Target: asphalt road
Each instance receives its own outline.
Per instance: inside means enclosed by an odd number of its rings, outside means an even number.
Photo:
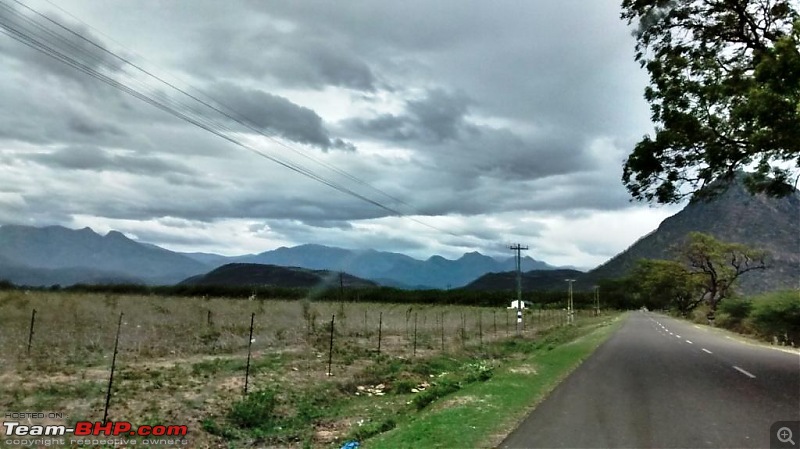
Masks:
[[[634,312],[619,329],[541,403],[499,447],[506,448],[558,447],[563,448],[636,448],[659,447],[686,448],[729,448],[770,447],[770,426],[777,421],[800,420],[800,355],[737,341],[715,330],[648,312]],[[800,435],[794,434],[793,442],[800,443]]]

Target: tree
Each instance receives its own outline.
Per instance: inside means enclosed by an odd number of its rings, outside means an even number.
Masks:
[[[701,281],[700,288],[702,292],[701,299],[708,304],[713,315],[720,301],[734,294],[736,284],[741,275],[749,271],[766,269],[765,259],[767,255],[765,251],[749,247],[743,244],[722,242],[707,234],[692,231],[688,236],[683,245],[678,248],[679,257],[692,275],[700,277]]]
[[[646,299],[644,304],[651,308],[662,308],[669,307],[675,309],[684,316],[700,304],[704,300],[701,293],[702,285],[702,278],[689,270],[680,262],[668,260],[640,259],[631,276],[637,283],[636,287]]]
[[[794,191],[792,179],[800,168],[800,21],[795,0],[623,0],[621,17],[636,27],[634,34],[637,40],[635,59],[649,72],[650,82],[644,96],[650,105],[652,122],[656,123],[654,138],[648,135],[638,142],[625,162],[622,180],[634,199],[670,203],[677,202],[698,192],[714,194],[718,189],[702,189],[716,179],[732,179],[737,171],[755,165],[755,171],[745,182],[750,191],[782,196]]]

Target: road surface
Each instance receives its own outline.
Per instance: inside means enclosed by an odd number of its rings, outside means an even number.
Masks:
[[[606,447],[643,448],[651,447],[702,448],[770,447],[770,428],[775,421],[800,421],[800,355],[734,340],[717,331],[650,312],[634,312],[618,330],[540,404],[499,447],[504,448],[558,447],[565,448],[593,448]],[[796,432],[792,441],[800,444],[800,435]]]

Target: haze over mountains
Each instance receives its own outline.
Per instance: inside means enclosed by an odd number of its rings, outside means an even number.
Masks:
[[[402,254],[369,250],[352,250],[309,244],[289,248],[283,247],[258,254],[230,257],[204,253],[177,253],[150,244],[135,242],[116,230],[102,236],[88,228],[73,230],[58,226],[39,228],[14,225],[0,226],[0,278],[22,285],[43,286],[82,283],[121,283],[174,284],[191,277],[204,274],[224,265],[233,263],[246,272],[231,279],[238,279],[258,270],[247,264],[260,264],[345,273],[383,285],[404,288],[460,288],[491,290],[512,290],[515,284],[512,272],[515,267],[513,256],[500,260],[474,252],[465,254],[455,261],[435,255],[426,260],[418,260]],[[750,293],[800,287],[800,191],[782,199],[749,194],[738,179],[725,192],[709,201],[693,200],[680,212],[664,220],[659,227],[607,262],[587,273],[550,265],[525,256],[522,261],[524,289],[546,290],[564,288],[564,278],[575,278],[575,289],[588,289],[602,279],[623,277],[642,258],[670,258],[672,247],[693,230],[708,233],[721,240],[741,243],[768,250],[768,270],[747,273],[741,279],[742,292]],[[231,275],[233,269],[228,268],[225,275]]]
[[[405,288],[438,288],[443,289],[460,287],[486,273],[507,271],[515,269],[515,262],[513,256],[500,261],[473,251],[456,260],[446,259],[440,256],[433,256],[424,261],[412,258],[403,254],[370,250],[350,250],[309,244],[289,248],[283,247],[256,255],[237,257],[237,262],[269,264],[284,266],[295,266],[309,269],[343,271],[362,278],[373,280],[383,285]],[[522,270],[547,270],[557,268],[529,257],[523,257]]]
[[[228,263],[265,264],[314,270],[340,271],[384,285],[405,288],[453,288],[462,286],[486,273],[514,270],[514,258],[499,260],[476,253],[469,253],[454,261],[436,255],[424,261],[401,254],[369,250],[359,251],[315,245],[302,245],[290,248],[284,247],[258,254],[232,257],[203,253],[177,253],[149,244],[135,242],[116,230],[102,236],[88,228],[74,230],[59,226],[39,228],[15,225],[0,226],[0,278],[22,285],[47,286],[58,284],[64,286],[80,283],[125,283],[174,284],[191,277],[203,274]],[[522,262],[523,270],[556,268],[526,256]]]

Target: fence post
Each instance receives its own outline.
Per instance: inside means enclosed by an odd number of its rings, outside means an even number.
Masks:
[[[332,377],[332,355],[333,345],[334,333],[335,319],[335,315],[336,314],[332,315],[330,335],[329,356],[328,370],[327,375]]]
[[[415,311],[414,318],[414,326],[413,347],[413,356],[416,356],[417,340],[417,321],[418,317],[416,312]]]
[[[30,356],[30,352],[32,343],[32,339],[34,332],[35,318],[36,314],[36,310],[35,307],[32,311],[30,326],[28,343],[27,348],[27,355]]]
[[[379,321],[378,340],[378,352],[380,355],[381,349],[382,329],[382,310],[379,314]]]
[[[441,312],[440,329],[441,327],[441,347],[443,353],[445,350],[445,344],[444,323],[444,312]]]
[[[479,311],[478,323],[479,331],[479,344],[482,349],[482,311],[483,310]]]
[[[462,343],[462,347],[466,347],[466,324],[465,315],[463,311],[461,314],[461,329]]]
[[[108,412],[113,382],[113,378],[115,369],[116,358],[118,353],[118,348],[119,338],[123,316],[123,313],[121,312],[119,317],[117,333],[116,332],[114,352],[112,359],[112,363],[106,397],[104,411],[103,423],[105,424],[107,422]]]
[[[250,368],[251,354],[251,349],[253,341],[253,337],[254,319],[255,313],[251,313],[251,319],[249,332],[248,347],[248,353],[246,367],[246,371],[244,391],[244,396],[246,396],[248,392],[249,372]]]

